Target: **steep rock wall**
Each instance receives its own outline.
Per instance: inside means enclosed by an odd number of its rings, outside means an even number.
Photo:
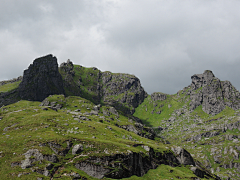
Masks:
[[[30,65],[28,69],[24,71],[23,79],[19,86],[18,91],[21,98],[21,99],[37,101],[41,101],[43,100],[50,95],[57,94],[65,94],[63,86],[62,78],[58,70],[58,67],[57,58],[52,56],[53,55],[46,55],[48,56],[41,57],[34,60],[33,64]]]

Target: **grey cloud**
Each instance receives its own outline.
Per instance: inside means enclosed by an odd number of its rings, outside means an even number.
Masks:
[[[0,63],[0,80],[16,77],[22,73],[35,58],[51,53],[58,58],[59,63],[71,59],[74,63],[98,68],[104,71],[120,72],[134,74],[139,77],[144,88],[150,93],[158,91],[171,94],[176,92],[191,83],[190,77],[194,74],[202,73],[206,69],[213,70],[216,76],[223,80],[230,80],[239,90],[240,84],[237,78],[240,74],[238,70],[240,59],[240,52],[238,48],[240,44],[240,14],[238,9],[240,2],[235,0],[223,1],[214,0],[208,1],[197,0],[193,1],[189,0],[183,1],[171,0],[167,1],[161,0],[153,0],[149,1],[141,0],[137,2],[133,0],[106,0],[60,1],[54,0],[50,1],[10,0],[2,0],[0,4]]]

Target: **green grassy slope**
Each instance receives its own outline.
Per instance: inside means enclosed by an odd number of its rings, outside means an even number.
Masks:
[[[22,81],[18,81],[16,82],[7,84],[0,86],[0,93],[3,92],[8,92],[17,88],[21,82]]]
[[[186,92],[182,94],[182,90],[179,94],[167,95],[167,99],[163,101],[153,101],[150,95],[135,111],[134,116],[143,119],[145,124],[154,127],[159,136],[166,138],[172,144],[183,147],[202,163],[218,175],[224,178],[231,177],[234,179],[239,177],[235,174],[240,170],[237,168],[224,168],[224,166],[240,162],[239,158],[236,158],[232,150],[238,153],[237,147],[240,147],[240,141],[236,140],[240,137],[240,129],[234,129],[225,131],[223,130],[229,123],[230,125],[240,120],[239,114],[239,110],[235,111],[227,106],[222,112],[214,116],[208,114],[203,111],[201,105],[196,108],[193,112],[189,112],[189,107],[190,99]],[[213,133],[217,132],[219,134],[212,137],[206,137],[202,136],[201,140],[195,140],[190,138],[206,133]],[[233,138],[230,140],[226,139],[229,134]],[[227,153],[223,153],[226,146],[228,149]],[[214,157],[218,157],[220,162],[214,160]],[[157,114],[160,110],[161,114]],[[162,128],[160,131],[158,127]],[[232,147],[231,151],[228,150]]]
[[[154,101],[152,100],[150,95],[146,98],[142,104],[137,107],[135,112],[134,115],[135,116],[141,118],[147,124],[152,127],[156,127],[161,125],[161,121],[164,120],[168,120],[171,116],[174,111],[184,106],[185,105],[186,107],[189,103],[189,96],[185,96],[183,95],[177,96],[177,94],[173,94],[175,95],[167,95],[167,99],[162,101],[158,100],[159,101]],[[162,112],[159,114],[156,113],[160,111]]]
[[[77,157],[71,154],[71,149],[66,156],[59,156],[60,160],[58,163],[53,163],[54,167],[59,169],[54,174],[53,178],[68,179],[73,179],[65,174],[75,172],[88,179],[94,179],[82,171],[75,168],[74,163],[81,161],[92,156],[105,156],[120,153],[126,153],[129,151],[147,153],[141,146],[134,147],[133,144],[140,143],[149,146],[160,152],[168,151],[170,146],[157,141],[147,139],[115,126],[115,124],[124,125],[135,124],[129,118],[124,116],[119,112],[119,118],[115,115],[105,116],[100,111],[99,116],[93,115],[86,115],[89,121],[77,119],[75,113],[79,113],[79,108],[82,114],[90,112],[95,105],[90,101],[80,97],[70,96],[66,98],[61,95],[49,96],[48,101],[57,103],[63,106],[62,110],[55,111],[48,107],[44,107],[40,106],[40,102],[21,101],[4,107],[0,109],[0,145],[0,171],[1,179],[35,179],[39,177],[46,179],[50,178],[33,171],[35,168],[42,169],[50,162],[44,160],[41,162],[35,162],[32,168],[23,169],[19,166],[11,167],[12,163],[19,163],[25,159],[23,154],[30,149],[37,149],[43,154],[54,154],[47,144],[50,142],[54,142],[66,147],[66,142],[71,141],[74,145],[79,143],[84,144],[84,150],[82,154],[87,155]],[[162,165],[154,170],[150,170],[147,174],[142,177],[132,177],[127,179],[178,179],[179,176],[182,179],[191,179],[196,177],[187,167],[181,166],[173,168],[173,167]],[[123,136],[128,137],[132,138],[123,138]],[[107,148],[108,154],[105,153]]]

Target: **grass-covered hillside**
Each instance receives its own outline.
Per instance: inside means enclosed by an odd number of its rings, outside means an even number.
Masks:
[[[0,82],[0,107],[4,106],[2,105],[10,104],[14,103],[20,100],[21,99],[18,94],[17,90],[22,80],[22,78],[20,78],[16,79],[7,81],[4,81]]]
[[[1,129],[0,142],[0,169],[1,179],[86,179],[98,179],[99,177],[91,171],[87,171],[85,167],[89,165],[98,169],[98,167],[109,174],[123,171],[130,168],[124,159],[119,158],[108,160],[113,164],[107,164],[103,157],[112,159],[114,156],[125,157],[131,156],[131,154],[140,156],[147,161],[152,148],[156,154],[163,155],[171,151],[171,145],[164,144],[160,140],[152,140],[142,137],[141,134],[148,134],[147,127],[138,134],[137,131],[136,123],[131,116],[127,117],[108,106],[97,106],[88,100],[80,97],[73,96],[65,97],[62,95],[55,95],[49,97],[42,102],[35,102],[22,100],[16,103],[0,108],[0,125]],[[197,179],[197,176],[189,169],[191,166],[178,165],[170,166],[165,162],[157,167],[156,169],[150,170],[142,177],[133,176],[126,179]],[[126,127],[132,127],[132,129],[127,130]],[[108,179],[105,175],[104,179]]]
[[[215,173],[219,176],[224,178],[239,179],[240,177],[240,162],[239,158],[240,148],[240,111],[232,109],[226,105],[225,109],[216,115],[207,114],[202,109],[202,105],[200,105],[195,109],[192,112],[189,105],[191,101],[189,93],[185,90],[180,90],[177,94],[171,95],[166,95],[166,99],[162,100],[153,100],[150,95],[143,102],[136,110],[134,116],[141,118],[145,123],[154,128],[157,133],[172,144],[184,147],[187,150],[196,158],[207,167],[210,171]]]
[[[3,92],[9,92],[17,88],[21,82],[22,81],[18,81],[13,83],[8,83],[4,85],[0,86],[0,93]]]
[[[137,77],[133,75],[118,73],[102,72],[96,68],[88,68],[73,64],[70,60],[58,66],[56,57],[48,55],[36,59],[24,72],[23,77],[0,83],[0,179],[85,179],[207,179],[220,179],[209,170],[222,176],[234,172],[238,165],[238,152],[233,144],[238,142],[236,138],[238,124],[224,126],[222,138],[227,138],[232,143],[232,147],[224,146],[224,157],[219,157],[221,140],[215,140],[219,132],[210,133],[205,130],[213,131],[216,126],[212,129],[212,125],[215,121],[198,108],[190,113],[189,108],[190,96],[183,92],[176,95],[154,94],[148,97]],[[228,115],[236,113],[229,108],[213,118],[221,119],[221,122],[226,122],[224,113]],[[238,92],[228,98],[233,100],[227,105],[238,109]],[[222,106],[218,109],[206,100],[203,107],[212,107],[210,113],[215,113],[221,110]],[[208,146],[203,147],[213,148],[213,143],[217,144],[211,154],[207,153],[210,149],[204,150],[200,149],[205,142]],[[202,92],[200,89],[199,94],[195,94],[196,103],[191,105],[194,109],[196,104],[203,101],[197,101]],[[231,166],[231,171],[219,171],[219,168],[227,168]],[[225,82],[224,88],[228,90],[231,84]],[[237,117],[231,117],[227,123],[235,121]],[[187,151],[182,146],[194,154],[195,158]],[[206,77],[214,77],[206,72]],[[196,78],[196,83],[203,75]],[[228,162],[225,154],[229,155]],[[222,98],[217,102],[222,103]],[[156,132],[150,126],[155,127]],[[219,165],[214,165],[216,161]],[[210,122],[209,126],[205,125]],[[207,137],[206,141],[202,140]]]

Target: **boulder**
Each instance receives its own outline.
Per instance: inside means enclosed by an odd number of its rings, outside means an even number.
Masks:
[[[83,150],[83,145],[82,144],[78,144],[74,146],[72,150],[72,153],[73,155],[81,153]]]

